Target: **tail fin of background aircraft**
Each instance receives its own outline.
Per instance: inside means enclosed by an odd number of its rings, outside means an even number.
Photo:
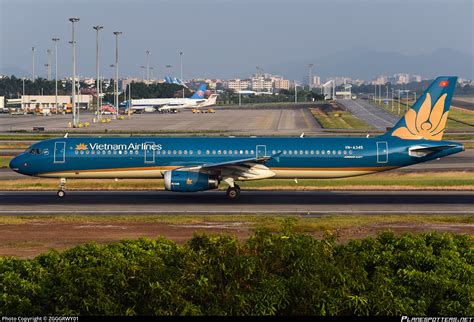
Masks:
[[[208,84],[204,83],[202,84],[201,84],[197,91],[191,96],[191,99],[203,99],[204,97],[207,85]]]
[[[456,85],[457,77],[442,76],[435,79],[423,94],[398,122],[392,129],[385,134],[387,136],[394,136],[403,139],[422,139],[438,141],[442,140],[442,137],[445,129],[450,106],[453,93]]]

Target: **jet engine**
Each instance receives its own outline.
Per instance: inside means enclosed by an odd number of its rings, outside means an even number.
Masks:
[[[192,192],[208,190],[217,188],[219,183],[218,179],[212,177],[207,174],[199,172],[187,171],[173,170],[171,171],[166,171],[164,174],[165,189],[169,191],[182,192]]]

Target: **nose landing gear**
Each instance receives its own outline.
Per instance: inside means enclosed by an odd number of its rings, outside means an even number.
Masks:
[[[60,181],[60,186],[58,192],[57,190],[57,195],[59,198],[63,198],[64,197],[66,193],[65,192],[65,188],[67,180],[65,178],[61,178]]]

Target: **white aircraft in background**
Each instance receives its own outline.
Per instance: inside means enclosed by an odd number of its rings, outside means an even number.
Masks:
[[[132,109],[135,111],[140,111],[151,112],[155,111],[164,112],[168,111],[181,109],[186,108],[198,108],[210,106],[216,104],[217,94],[212,94],[207,98],[205,98],[205,93],[207,84],[203,83],[199,88],[190,98],[167,98],[145,99],[132,99],[131,102]],[[129,101],[126,101],[121,104],[127,109],[129,105]]]

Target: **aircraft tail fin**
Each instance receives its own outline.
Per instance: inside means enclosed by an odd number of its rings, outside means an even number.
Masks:
[[[204,98],[207,85],[208,84],[204,83],[202,84],[201,84],[197,91],[191,96],[191,99],[202,99]]]
[[[398,137],[402,139],[409,139],[414,140],[423,139],[437,141],[441,141],[445,130],[452,97],[456,85],[457,77],[446,76],[442,76],[435,79],[414,104],[408,109],[406,113],[391,130],[383,135]]]

